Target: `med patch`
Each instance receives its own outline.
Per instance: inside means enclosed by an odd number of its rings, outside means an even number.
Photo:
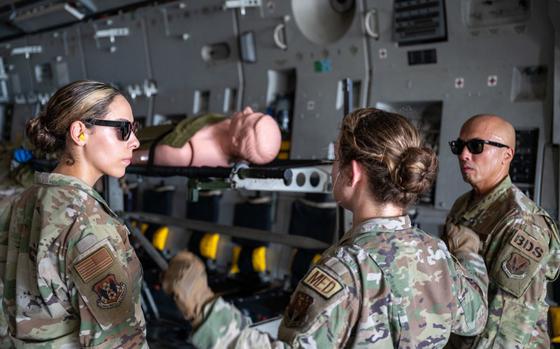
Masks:
[[[315,266],[306,276],[303,280],[303,283],[310,288],[326,299],[329,299],[343,289],[343,287],[339,281],[329,275],[319,267]]]

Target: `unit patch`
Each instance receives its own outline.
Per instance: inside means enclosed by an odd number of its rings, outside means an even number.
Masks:
[[[510,257],[502,263],[502,268],[508,277],[514,279],[522,279],[526,277],[526,273],[530,265],[531,261],[523,256],[519,254],[514,252],[515,253],[511,253]]]
[[[516,233],[510,242],[510,244],[520,251],[524,255],[538,262],[542,259],[545,253],[545,249],[541,245],[536,239],[530,236],[524,231],[517,231]]]
[[[286,311],[284,319],[285,323],[287,327],[299,327],[308,320],[307,311],[314,301],[313,297],[310,296],[298,290],[294,296],[289,306]]]
[[[322,270],[318,267],[314,267],[306,276],[303,281],[303,283],[315,291],[319,294],[326,299],[329,299],[341,290],[342,290],[343,286],[335,279]]]
[[[117,280],[114,274],[110,274],[95,284],[92,288],[93,292],[97,295],[97,304],[100,308],[105,309],[109,309],[113,308],[117,306],[121,303],[123,299],[126,294],[127,289],[126,284]]]
[[[85,284],[86,283],[92,280],[108,269],[112,266],[114,260],[113,256],[109,250],[108,246],[103,246],[94,252],[74,265],[76,271]]]

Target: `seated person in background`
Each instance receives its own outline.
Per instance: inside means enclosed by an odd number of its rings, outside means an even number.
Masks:
[[[418,130],[403,116],[371,108],[357,109],[345,117],[338,139],[332,173],[334,198],[339,204],[353,213],[353,227],[334,245],[327,249],[298,285],[284,314],[277,340],[248,326],[248,320],[237,308],[218,297],[208,288],[204,266],[200,260],[189,252],[181,252],[171,262],[164,278],[163,289],[174,295],[178,307],[194,327],[193,344],[200,348],[443,348],[451,332],[473,336],[483,329],[487,315],[487,294],[488,280],[483,260],[476,252],[479,248],[476,234],[470,231],[450,230],[453,241],[448,250],[442,241],[412,226],[405,209],[417,200],[418,196],[430,189],[437,172],[437,158],[432,149],[424,148]]]
[[[20,193],[26,188],[30,186],[34,183],[34,172],[31,167],[29,162],[32,157],[31,152],[22,146],[17,147],[12,145],[2,143],[0,146],[0,200],[4,198],[13,196]]]
[[[174,127],[170,125],[147,127],[141,130],[138,137],[142,145],[133,155],[133,163],[138,164],[151,163],[155,165],[170,166],[230,166],[232,162],[243,160],[255,164],[265,164],[274,160],[280,150],[281,134],[278,124],[271,116],[253,111],[249,106],[241,112],[234,113],[232,117],[210,114],[192,118],[186,118]]]

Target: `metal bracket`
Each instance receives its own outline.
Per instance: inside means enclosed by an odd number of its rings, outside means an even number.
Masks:
[[[256,7],[261,7],[262,2],[260,1],[262,0],[226,0],[223,6],[224,10],[231,9],[240,9],[241,15],[245,15],[246,13],[245,9],[247,8]]]
[[[202,181],[195,179],[189,179],[187,185],[187,200],[191,202],[197,202],[199,197],[199,192],[203,190],[223,190],[230,189],[232,186],[229,180],[217,179],[210,181]]]
[[[365,30],[367,35],[372,38],[376,40],[380,39],[379,38],[379,30],[378,25],[379,27],[378,13],[376,9],[372,9],[366,13],[364,20]]]
[[[20,55],[25,55],[25,59],[29,59],[31,54],[43,53],[42,52],[42,46],[38,45],[34,45],[36,46],[25,46],[13,48],[11,51],[11,55],[13,56]]]
[[[143,85],[143,91],[145,96],[149,98],[152,96],[156,95],[158,92],[157,86],[154,80],[144,80]]]
[[[29,92],[26,98],[27,104],[34,104],[38,102],[38,95],[34,92]]]
[[[267,191],[299,192],[312,193],[328,193],[332,191],[331,176],[331,164],[311,167],[296,167],[284,170],[284,178],[259,178],[245,177],[242,175],[243,171],[239,171],[233,174],[232,179],[232,188],[239,189]]]
[[[4,64],[4,61],[2,57],[0,57],[0,81],[3,80],[7,80],[8,78]]]
[[[46,105],[50,97],[49,93],[39,93],[37,96],[38,99],[40,104],[42,105]]]
[[[137,97],[142,96],[143,92],[139,84],[134,84],[132,85],[127,85],[126,89],[132,100],[135,100]]]
[[[285,24],[283,23],[279,23],[275,28],[273,32],[273,40],[275,44],[278,48],[282,50],[286,50],[288,47],[286,43],[285,34],[281,34],[286,31],[285,30]]]
[[[27,103],[27,100],[25,95],[23,94],[16,94],[14,97],[15,104],[22,105]]]
[[[117,28],[105,29],[96,31],[94,37],[95,39],[108,38],[111,43],[115,42],[115,37],[124,37],[130,35],[129,28],[125,27],[122,28]]]

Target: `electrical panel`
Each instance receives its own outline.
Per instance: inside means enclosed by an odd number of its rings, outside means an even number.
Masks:
[[[516,138],[515,155],[510,168],[510,176],[513,183],[531,197],[533,197],[535,178],[537,163],[539,133],[539,129],[531,129],[529,130],[516,130]]]
[[[514,1],[508,0],[467,0],[462,2],[463,10],[466,24],[470,28],[477,28],[520,23],[524,23],[529,19],[531,12],[531,0],[518,0]]]
[[[445,40],[447,36],[446,29],[446,22],[444,0],[395,0],[393,8],[393,36],[394,40],[401,45],[407,45]]]
[[[59,88],[73,81],[85,78],[84,65],[84,59],[80,48],[79,35],[76,26],[71,28],[31,35],[29,36],[28,41],[31,46],[36,46],[41,47],[41,52],[30,56],[28,60],[30,65],[35,92],[39,103],[44,106],[52,94]]]

